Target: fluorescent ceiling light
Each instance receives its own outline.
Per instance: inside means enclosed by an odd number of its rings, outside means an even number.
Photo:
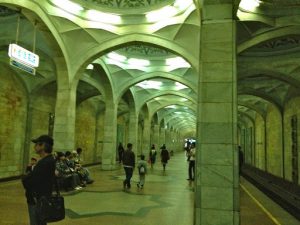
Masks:
[[[112,52],[108,54],[108,57],[117,61],[123,62],[124,61],[127,59],[126,57],[117,53],[113,52]]]
[[[134,58],[130,58],[128,61],[128,63],[134,66],[148,66],[150,65],[150,61],[149,60],[139,59]]]
[[[170,105],[165,107],[166,108],[174,109],[177,108],[176,105]]]
[[[171,66],[176,66],[178,68],[188,68],[192,66],[185,60],[181,57],[176,57],[174,58],[170,58],[166,59],[166,65]]]
[[[149,81],[151,80],[147,81],[148,80],[141,82],[135,85],[138,86],[144,89],[160,89],[160,88],[162,84],[162,82],[158,81]]]
[[[182,102],[185,102],[189,100],[185,98],[183,98],[179,100]]]
[[[190,5],[194,2],[191,0],[176,0],[174,4],[175,8],[176,7],[181,11],[187,9],[189,5]]]
[[[176,114],[182,114],[182,112],[173,112]]]
[[[178,11],[175,7],[171,6],[166,6],[161,9],[153,11],[150,12],[146,14],[147,21],[149,22],[153,22],[160,21],[164,19],[172,17],[178,13]],[[184,1],[186,0],[182,0]]]
[[[260,3],[260,1],[256,0],[242,0],[240,3],[239,8],[249,11],[253,11],[254,10],[258,7],[259,7]]]
[[[75,14],[83,10],[83,7],[81,5],[71,2],[73,1],[67,0],[52,0],[53,3],[60,8],[68,12]]]
[[[97,21],[105,23],[114,24],[120,24],[122,21],[120,16],[119,15],[115,15],[107,13],[103,13],[95,10],[88,10],[87,13],[88,20],[89,19],[93,21]]]
[[[175,82],[175,88],[176,90],[180,90],[188,88],[188,87],[178,82]]]
[[[86,69],[93,70],[94,69],[94,65],[93,64],[89,64]]]

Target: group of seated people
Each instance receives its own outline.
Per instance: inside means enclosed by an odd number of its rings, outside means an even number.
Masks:
[[[61,152],[57,152],[55,153],[56,161],[56,167],[55,174],[58,179],[59,186],[65,190],[65,191],[74,190],[78,190],[87,185],[85,184],[90,184],[94,181],[90,178],[90,174],[87,168],[83,167],[80,163],[80,161],[77,153],[75,150],[74,152],[66,151],[65,153]]]
[[[88,184],[92,184],[93,180],[91,179],[89,170],[80,164],[80,159],[78,151],[69,152],[71,151],[66,151],[65,153],[61,152],[56,152],[53,154],[56,159],[56,168],[55,173],[58,183],[60,189],[67,191],[74,190],[78,190],[84,187]],[[37,162],[37,158],[31,158],[31,162],[26,169],[26,173],[30,173],[34,167]]]

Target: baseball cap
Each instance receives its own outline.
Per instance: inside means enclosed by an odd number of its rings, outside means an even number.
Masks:
[[[38,137],[38,138],[30,140],[34,143],[46,143],[52,146],[53,146],[54,141],[53,138],[48,135],[42,135]]]

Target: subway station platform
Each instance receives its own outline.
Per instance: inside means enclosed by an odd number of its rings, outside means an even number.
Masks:
[[[66,220],[50,224],[73,225],[185,225],[193,225],[194,210],[194,188],[193,183],[187,181],[187,170],[188,166],[184,154],[179,153],[172,157],[167,167],[167,171],[163,173],[161,164],[157,163],[152,171],[149,167],[144,189],[140,190],[135,186],[138,179],[136,170],[132,183],[132,187],[130,191],[123,192],[122,182],[124,175],[122,168],[115,171],[101,171],[97,166],[90,168],[96,182],[77,192],[63,193],[65,197],[66,213]],[[241,225],[300,225],[300,221],[298,221],[246,180],[241,177],[241,190],[240,195],[241,207]],[[27,207],[23,189],[19,180],[0,183],[0,225],[25,225],[29,224],[28,220]]]

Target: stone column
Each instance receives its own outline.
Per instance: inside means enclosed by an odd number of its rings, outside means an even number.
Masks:
[[[175,151],[176,147],[176,143],[175,132],[173,129],[171,132],[171,143],[170,150],[171,150]]]
[[[171,146],[171,131],[168,129],[166,129],[165,132],[165,143],[168,150],[170,150]]]
[[[31,100],[29,97],[27,104],[27,111],[26,126],[25,139],[23,157],[23,167],[22,165],[23,171],[21,172],[25,173],[26,167],[30,161],[30,152],[31,142],[30,140],[34,137],[30,136],[32,135],[32,113],[33,109],[31,104]]]
[[[202,9],[201,34],[199,87],[197,132],[197,170],[195,200],[195,225],[239,225],[239,182],[237,152],[237,116],[236,63],[236,23],[232,17],[233,13],[233,8],[232,4],[215,4],[209,5],[204,5]]]
[[[76,106],[76,89],[71,89],[62,87],[57,90],[57,95],[55,111],[55,117],[53,134],[55,151],[73,151],[75,143],[75,128]]]
[[[147,154],[149,151],[151,146],[149,145],[151,145],[150,140],[151,124],[149,119],[148,118],[144,118],[144,122],[143,135],[143,139],[142,148],[140,152],[140,153]]]
[[[129,119],[128,136],[128,142],[133,144],[133,151],[137,157],[138,149],[138,116],[135,112],[134,110],[131,110],[129,115]],[[125,145],[125,149],[127,144],[127,142]]]
[[[153,143],[150,144],[155,144],[156,148],[160,147],[159,146],[159,140],[160,136],[159,129],[159,125],[154,125],[154,139]]]
[[[166,135],[165,128],[160,128],[160,142],[158,148],[158,149],[164,144],[165,144],[166,139]]]
[[[105,112],[104,125],[104,138],[103,142],[102,161],[102,169],[105,170],[110,170],[115,169],[116,165],[116,159],[117,143],[116,145],[117,139],[117,104],[114,104],[114,102],[107,101],[106,104]]]

